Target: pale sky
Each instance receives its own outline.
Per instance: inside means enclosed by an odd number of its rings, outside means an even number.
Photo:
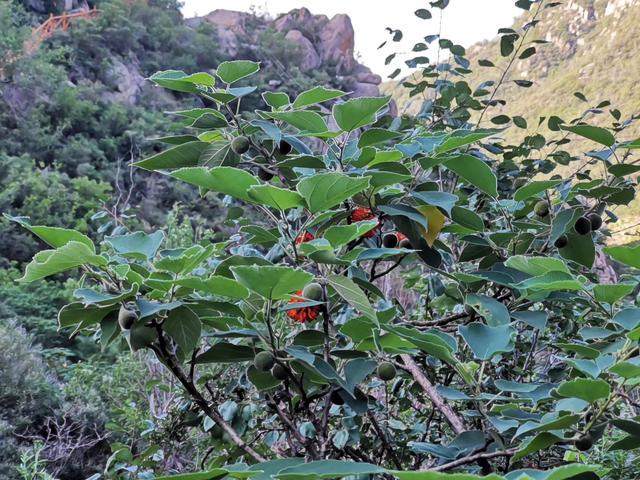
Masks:
[[[401,66],[400,61],[391,66],[384,66],[384,58],[393,51],[402,52],[410,51],[415,43],[423,40],[424,36],[437,33],[439,20],[440,10],[436,8],[430,8],[433,14],[432,20],[422,20],[414,15],[415,10],[422,8],[429,8],[429,0],[213,0],[184,0],[183,14],[187,17],[206,14],[215,9],[223,9],[248,11],[254,6],[257,12],[266,12],[272,16],[290,11],[295,8],[306,7],[314,14],[324,14],[330,17],[338,13],[347,13],[351,18],[355,32],[355,48],[360,61],[384,77],[391,73],[396,66]],[[484,39],[490,39],[496,36],[498,28],[511,25],[515,17],[523,11],[514,6],[514,0],[451,0],[450,5],[443,11],[442,26],[442,36],[466,47]],[[389,43],[385,49],[376,50],[380,43],[389,38],[384,27],[399,28],[404,32],[404,41],[399,44]],[[426,51],[413,55],[436,55]]]

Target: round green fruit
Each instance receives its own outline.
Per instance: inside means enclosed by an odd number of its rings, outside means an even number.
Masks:
[[[318,283],[312,282],[305,286],[302,293],[303,297],[310,300],[320,301],[323,299],[324,293],[322,286]]]
[[[281,140],[279,144],[277,149],[279,154],[284,155],[288,155],[292,150],[292,145],[285,140]]]
[[[547,201],[541,200],[536,203],[534,207],[534,213],[540,217],[546,217],[549,213],[549,204]]]
[[[566,247],[568,243],[568,238],[567,236],[563,234],[555,240],[554,245],[558,249]]]
[[[262,351],[257,354],[254,358],[254,365],[257,370],[262,371],[267,371],[271,369],[275,366],[275,358],[271,352],[266,351]]]
[[[603,223],[602,217],[596,213],[592,213],[587,217],[590,222],[591,226],[591,230],[594,231],[600,229]]]
[[[274,174],[262,168],[258,168],[258,176],[261,180],[266,181],[270,181],[274,176]]]
[[[392,363],[388,362],[383,362],[378,366],[377,373],[378,377],[382,380],[386,382],[391,380],[396,377],[397,372],[395,367]]]
[[[335,405],[343,405],[345,402],[341,395],[340,394],[339,390],[334,390],[331,392],[330,399],[331,403]]]
[[[118,316],[118,322],[120,326],[123,330],[129,330],[133,325],[137,319],[137,314],[133,311],[128,309],[121,305]]]
[[[586,451],[590,449],[593,445],[593,438],[590,433],[585,433],[587,434],[583,435],[577,439],[574,443],[574,444],[579,451]]]
[[[394,248],[398,245],[398,241],[397,237],[395,233],[386,233],[382,238],[382,245],[386,248]]]
[[[231,148],[234,153],[241,155],[248,151],[250,147],[250,143],[248,138],[244,136],[238,136],[232,140],[231,144]]]
[[[574,226],[575,231],[580,235],[584,235],[588,234],[591,230],[591,224],[590,220],[586,217],[582,217],[578,218]]]
[[[277,379],[282,381],[287,379],[289,375],[288,371],[285,367],[278,363],[276,363],[271,370],[271,373],[273,377]]]

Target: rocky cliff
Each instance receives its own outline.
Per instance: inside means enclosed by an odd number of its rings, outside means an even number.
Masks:
[[[269,58],[260,58],[260,35],[269,30],[283,34],[286,42],[291,43],[290,47],[297,50],[301,56],[300,69],[304,71],[321,70],[327,72],[356,96],[378,96],[381,77],[371,72],[369,68],[359,63],[354,56],[354,30],[350,19],[347,15],[339,14],[329,18],[324,15],[313,15],[307,8],[300,8],[281,15],[274,19],[263,17],[257,17],[253,14],[222,9],[215,10],[204,16],[187,19],[187,25],[196,27],[206,23],[211,25],[216,29],[220,45],[230,57],[238,57],[247,46],[255,52],[257,58],[264,62],[270,62]]]

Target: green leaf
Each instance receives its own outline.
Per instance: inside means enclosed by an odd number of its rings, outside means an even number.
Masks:
[[[382,108],[388,104],[391,98],[389,95],[385,97],[361,97],[352,99],[333,105],[333,116],[338,126],[344,131],[349,132],[372,123],[376,122],[376,113]]]
[[[125,256],[143,260],[153,258],[164,239],[164,232],[159,230],[151,234],[147,234],[139,231],[129,234],[113,236],[106,236],[104,242],[112,247],[116,253]]]
[[[630,362],[626,361],[617,363],[609,368],[609,372],[613,373],[622,377],[626,379],[640,377],[640,365]]]
[[[300,110],[298,111],[274,112],[267,112],[263,115],[273,119],[282,121],[305,133],[311,134],[315,134],[327,132],[328,130],[327,124],[322,116],[316,112],[307,110]]]
[[[587,125],[579,125],[571,126],[563,125],[559,128],[563,130],[568,131],[606,146],[611,147],[615,142],[615,138],[611,132],[603,128]]]
[[[560,259],[549,257],[532,257],[521,255],[516,255],[508,258],[505,263],[506,266],[526,273],[533,276],[539,276],[551,272],[561,272],[569,274],[570,272],[565,262]]]
[[[284,92],[273,92],[267,91],[261,94],[266,103],[272,108],[277,109],[287,105],[291,102],[290,101],[288,94]]]
[[[604,252],[615,260],[625,265],[638,269],[640,269],[640,244],[633,246],[613,246],[603,248]]]
[[[558,394],[564,397],[571,397],[580,399],[592,403],[597,400],[608,398],[611,392],[609,384],[605,381],[600,379],[594,379],[578,378],[574,380],[562,383],[557,389]]]
[[[254,176],[244,170],[232,167],[215,167],[210,169],[203,167],[194,167],[190,168],[184,168],[171,173],[169,175],[194,185],[198,186],[203,189],[221,193],[249,202],[253,201],[248,192],[249,188],[260,183]]]
[[[514,200],[518,201],[522,201],[534,196],[548,189],[553,188],[562,183],[562,180],[544,180],[542,181],[531,181],[522,187],[517,190],[514,195]]]
[[[488,165],[480,159],[468,154],[462,154],[455,157],[449,158],[442,163],[446,168],[452,171],[467,182],[494,198],[497,197],[497,178]]]
[[[159,71],[149,78],[152,82],[161,87],[176,91],[187,93],[200,93],[201,89],[197,86],[211,87],[215,84],[215,80],[210,74],[203,72],[188,75],[181,71],[173,70]]]
[[[216,71],[217,76],[224,82],[228,84],[231,84],[239,80],[252,75],[259,71],[260,67],[259,63],[245,60],[234,60],[220,63]]]
[[[613,164],[608,167],[608,172],[617,177],[623,177],[640,171],[640,165],[622,164]]]
[[[279,210],[285,210],[302,206],[304,206],[304,201],[301,195],[294,191],[282,188],[276,187],[267,183],[266,185],[259,185],[250,187],[247,194],[256,202],[263,205],[266,205]]]
[[[218,342],[201,355],[197,356],[195,362],[196,364],[215,363],[231,363],[251,361],[253,360],[257,352],[254,348],[244,345],[238,345],[225,342]]]
[[[489,360],[496,354],[502,352],[511,352],[514,348],[513,338],[517,332],[511,325],[489,326],[475,322],[468,325],[459,326],[459,332],[474,353],[475,357],[481,360]]]
[[[329,285],[335,289],[338,294],[354,308],[377,325],[378,325],[378,320],[375,309],[371,305],[366,295],[355,282],[346,276],[338,275],[330,275],[327,279]]]
[[[117,312],[119,306],[115,305],[109,305],[105,306],[99,305],[87,305],[82,302],[73,302],[62,307],[58,313],[58,323],[60,328],[67,328],[75,326],[76,331],[98,323],[106,317],[111,312]]]
[[[640,308],[624,308],[616,313],[612,320],[615,323],[621,326],[627,330],[632,330],[636,328],[640,323]]]
[[[483,139],[494,135],[503,130],[497,129],[479,129],[475,130],[457,130],[447,135],[439,146],[434,150],[438,154],[442,154],[454,150],[463,146],[469,145]]]
[[[316,86],[299,94],[293,104],[293,108],[296,109],[328,101],[345,95],[345,92],[335,89],[331,89],[321,86]]]
[[[381,474],[385,473],[385,469],[369,463],[359,463],[347,461],[333,460],[319,460],[291,467],[285,468],[272,477],[281,480],[297,480],[328,479],[339,478],[347,476],[353,476],[377,474]]]
[[[454,206],[451,211],[451,217],[454,222],[466,228],[479,232],[484,232],[484,223],[482,218],[474,212],[468,209],[458,206]]]
[[[422,203],[440,208],[445,211],[449,215],[451,215],[451,211],[458,200],[458,196],[446,192],[434,191],[413,191],[410,195]]]
[[[601,284],[594,286],[593,291],[596,300],[602,302],[613,304],[620,300],[631,293],[636,286],[632,284]]]
[[[90,249],[95,253],[95,247],[92,240],[85,235],[75,230],[56,227],[42,226],[33,226],[28,223],[26,217],[13,217],[5,213],[4,217],[11,221],[15,222],[28,230],[52,247],[57,248],[61,247],[71,241],[73,241],[85,244]]]
[[[200,337],[202,324],[198,316],[189,308],[184,305],[170,311],[167,317],[162,324],[163,329],[177,344],[182,351],[183,355],[190,355],[198,344]]]
[[[529,440],[520,447],[513,457],[513,461],[517,461],[531,454],[551,446],[563,440],[563,439],[549,432],[542,432]]]
[[[504,304],[491,297],[473,294],[468,294],[465,299],[465,303],[472,306],[487,322],[488,325],[493,326],[505,325],[510,323],[510,317],[509,312]]]
[[[38,252],[33,258],[31,262],[26,266],[24,274],[19,280],[21,282],[31,282],[40,279],[84,265],[104,266],[107,263],[104,257],[95,254],[93,250],[84,243],[73,241],[69,241],[60,248],[53,250],[46,250]]]
[[[362,221],[347,225],[338,225],[329,227],[324,233],[324,238],[329,241],[334,249],[336,249],[360,237],[374,228],[378,225],[378,221],[375,220],[371,221]]]
[[[331,208],[337,205],[356,194],[368,188],[369,184],[369,178],[361,178],[351,177],[341,173],[332,172],[306,177],[298,183],[297,188],[298,192],[304,197],[311,213],[317,213]]]
[[[209,147],[210,143],[199,141],[190,141],[171,148],[140,161],[133,163],[132,165],[143,169],[152,171],[174,169],[197,166],[202,152]]]
[[[568,243],[564,248],[559,249],[559,252],[562,257],[580,264],[588,268],[592,267],[595,260],[595,247],[592,236],[590,234],[584,235],[580,235],[576,233],[567,233]]]
[[[269,299],[283,299],[293,292],[303,289],[305,285],[313,279],[313,275],[304,271],[284,266],[254,266],[237,266],[231,267],[231,271],[238,282],[245,287],[263,297]]]
[[[388,470],[388,472],[399,480],[504,480],[505,477],[500,476],[496,474],[482,475],[478,475],[466,473],[447,473],[432,471],[421,470],[413,471],[406,471]]]
[[[372,128],[365,131],[360,137],[358,141],[358,148],[363,148],[367,146],[375,145],[381,143],[400,137],[401,133],[389,130],[377,128]]]

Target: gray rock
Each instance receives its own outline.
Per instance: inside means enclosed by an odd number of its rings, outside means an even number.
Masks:
[[[349,16],[342,14],[337,14],[325,26],[319,36],[319,41],[318,50],[324,63],[325,62],[337,66],[337,73],[352,71],[356,63],[354,57],[354,31]]]
[[[298,30],[291,30],[286,34],[285,38],[291,42],[296,44],[300,50],[302,57],[302,62],[300,66],[301,70],[305,71],[317,68],[321,65],[321,60],[313,45],[313,43]]]

